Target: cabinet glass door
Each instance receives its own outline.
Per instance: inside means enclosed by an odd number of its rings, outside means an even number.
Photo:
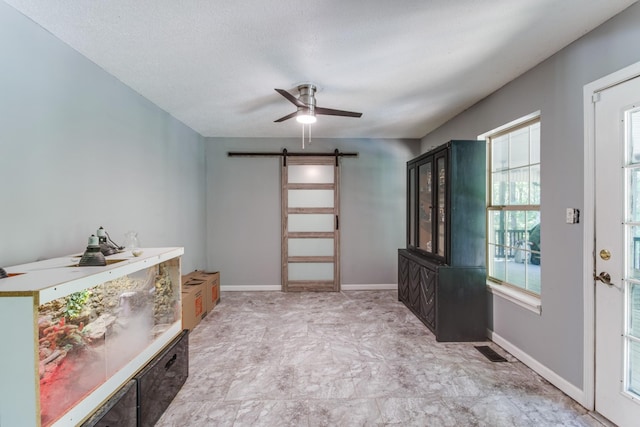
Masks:
[[[447,173],[446,169],[445,154],[436,158],[436,164],[437,186],[436,192],[437,214],[436,228],[437,240],[437,255],[445,257],[446,251],[446,218],[447,216],[445,199],[446,195],[446,185]]]
[[[408,179],[408,189],[409,193],[407,210],[408,208],[408,231],[407,242],[409,247],[415,247],[416,245],[415,229],[416,203],[415,197],[416,183],[416,170],[414,165],[409,168]]]
[[[418,247],[424,251],[432,253],[434,245],[433,242],[433,222],[432,218],[433,208],[433,195],[432,191],[433,171],[432,163],[430,160],[419,166],[419,193],[418,197],[419,207],[419,228]]]

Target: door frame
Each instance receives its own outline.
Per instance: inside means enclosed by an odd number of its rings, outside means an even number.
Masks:
[[[584,86],[583,93],[584,121],[584,206],[582,215],[583,221],[583,271],[582,275],[583,291],[584,324],[583,331],[583,398],[579,402],[589,410],[595,410],[595,282],[593,277],[595,268],[595,129],[595,101],[601,91],[640,76],[640,61],[603,77]]]

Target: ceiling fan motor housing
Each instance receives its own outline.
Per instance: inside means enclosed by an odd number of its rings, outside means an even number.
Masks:
[[[298,111],[302,111],[307,112],[311,115],[314,115],[314,111],[316,106],[315,91],[316,93],[316,86],[309,84],[298,85],[299,96],[298,99],[308,107],[306,108],[302,107],[298,107]]]

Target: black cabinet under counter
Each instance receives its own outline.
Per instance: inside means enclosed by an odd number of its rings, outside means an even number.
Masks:
[[[90,419],[84,422],[81,427],[137,427],[137,389],[135,380],[131,380],[122,387],[98,410],[92,415]]]
[[[167,347],[136,375],[138,403],[138,427],[153,427],[177,394],[188,377],[188,331],[184,329]]]
[[[169,343],[145,366],[138,373],[107,400],[89,419],[82,423],[80,427],[151,427],[155,425],[184,384],[188,376],[188,330],[184,330]]]
[[[453,267],[429,260],[420,255],[405,249],[399,249],[398,254],[398,298],[433,332],[437,340],[443,342],[486,341],[487,323],[486,272],[485,267]]]

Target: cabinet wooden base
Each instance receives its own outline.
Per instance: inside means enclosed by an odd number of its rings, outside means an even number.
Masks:
[[[487,324],[486,269],[482,267],[452,267],[426,259],[406,249],[400,249],[398,256],[398,298],[434,333],[438,341],[453,342],[485,341]]]

